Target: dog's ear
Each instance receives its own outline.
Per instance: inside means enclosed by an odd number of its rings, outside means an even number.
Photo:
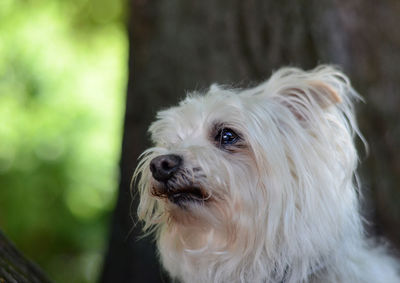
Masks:
[[[317,104],[319,106],[323,109],[335,104],[343,102],[338,90],[328,83],[320,80],[310,80],[305,82],[299,86],[294,86],[281,90],[281,95],[286,96],[290,100],[301,102],[305,102]]]
[[[348,79],[343,73],[330,66],[321,66],[308,72],[295,68],[286,68],[278,70],[267,83],[264,91],[273,93],[272,97],[288,107],[297,118],[305,119],[310,116],[309,114],[314,113],[323,112],[332,106],[337,105],[347,104],[352,97],[358,97],[352,88]]]
[[[334,89],[334,87],[323,81],[311,81],[307,83],[311,86],[310,91],[311,94],[314,98],[317,103],[323,108],[329,107],[333,104],[341,103],[342,99],[337,89]]]

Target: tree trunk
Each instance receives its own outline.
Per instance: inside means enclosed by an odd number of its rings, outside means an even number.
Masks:
[[[269,0],[207,0],[197,1],[175,0],[159,0],[153,1],[131,0],[129,78],[121,166],[121,179],[119,197],[112,225],[110,244],[101,282],[160,282],[160,271],[155,255],[155,248],[150,238],[137,240],[140,233],[140,227],[135,225],[130,215],[135,215],[137,199],[132,202],[129,186],[138,155],[148,146],[147,128],[157,110],[170,106],[185,96],[185,90],[204,89],[214,82],[245,86],[268,78],[273,70],[286,65],[298,66],[307,69],[322,63],[338,64],[351,78],[355,86],[366,99],[367,103],[359,108],[360,127],[370,144],[371,154],[362,167],[362,179],[367,188],[366,195],[375,210],[370,215],[377,223],[376,230],[385,234],[394,241],[400,239],[400,209],[398,205],[400,198],[400,126],[398,113],[400,109],[400,32],[400,2],[396,0],[369,1],[351,0],[342,1],[338,0],[275,1]]]
[[[50,281],[42,272],[38,267],[24,257],[6,237],[5,237],[0,230],[0,283],[45,283]]]

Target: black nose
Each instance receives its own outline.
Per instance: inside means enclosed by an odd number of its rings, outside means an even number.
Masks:
[[[182,162],[182,158],[180,156],[172,154],[167,154],[169,155],[162,155],[155,158],[150,162],[150,169],[154,178],[158,181],[163,182],[164,182],[170,179],[179,168]]]

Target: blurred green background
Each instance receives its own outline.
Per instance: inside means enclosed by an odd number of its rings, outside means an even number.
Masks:
[[[109,218],[116,199],[125,92],[128,44],[124,23],[126,16],[125,2],[121,0],[69,0],[0,0],[0,227],[24,254],[40,265],[55,282],[95,282],[101,267],[106,242]]]

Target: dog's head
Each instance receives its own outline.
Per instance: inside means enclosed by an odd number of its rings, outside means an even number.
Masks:
[[[352,100],[357,97],[345,76],[334,68],[325,66],[308,72],[293,68],[280,69],[266,82],[254,88],[243,90],[229,89],[213,85],[206,94],[192,93],[176,107],[159,112],[156,120],[149,129],[155,146],[144,153],[135,174],[140,194],[139,218],[145,221],[145,228],[160,228],[161,236],[180,243],[173,246],[185,249],[200,249],[206,247],[221,251],[259,254],[266,253],[271,257],[294,254],[299,249],[320,252],[317,242],[329,249],[327,238],[339,239],[343,226],[350,225],[348,217],[356,208],[353,180],[357,157],[352,138],[358,131],[353,117]]]

